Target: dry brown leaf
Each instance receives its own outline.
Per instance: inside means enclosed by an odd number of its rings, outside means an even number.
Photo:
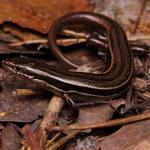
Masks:
[[[149,13],[150,7],[150,1],[146,1],[145,7],[142,14],[138,27],[138,31],[143,32],[145,35],[145,33],[150,34],[150,17]]]
[[[58,0],[60,1],[52,0],[43,0],[45,1],[37,0],[31,0],[33,1],[28,0],[24,1],[20,0],[1,0],[0,5],[0,22],[1,24],[6,21],[9,21],[14,23],[24,28],[29,28],[43,33],[47,33],[50,26],[55,19],[67,13],[71,12],[88,10],[92,10],[92,8],[89,4],[87,0]]]
[[[123,0],[125,1],[119,0],[112,0],[114,1],[106,0],[99,0],[98,2],[97,0],[97,4],[96,11],[97,13],[101,13],[106,15],[114,19],[119,23],[121,24],[123,28],[127,31],[133,32],[139,17],[143,3],[143,1],[139,0],[134,1],[128,0]]]
[[[112,116],[115,111],[115,108],[118,109],[116,108],[123,104],[125,104],[125,100],[121,99],[123,100],[119,99],[121,100],[117,100],[113,102],[112,102],[111,106],[108,104],[102,104],[95,106],[88,106],[80,107],[79,110],[79,115],[77,121],[79,123],[85,123],[83,124],[93,123],[99,121],[105,121],[111,119]]]
[[[123,150],[125,149],[132,150],[136,147],[134,146],[140,145],[140,147],[145,148],[143,147],[145,142],[143,144],[143,141],[149,141],[150,129],[150,120],[145,120],[147,121],[143,121],[126,125],[124,126],[119,130],[113,134],[108,137],[100,144],[101,150],[110,150],[110,146],[111,148],[111,150]]]
[[[13,34],[12,35],[17,37],[24,41],[29,40],[33,40],[42,39],[46,37],[44,35],[39,33],[40,32],[33,32],[33,31],[22,28],[13,24],[12,24],[6,23],[8,24],[3,24],[3,28],[4,32],[9,33]]]
[[[3,129],[2,134],[1,140],[2,144],[1,142],[2,148],[4,150],[8,150],[13,149],[11,150],[15,149],[13,150],[19,150],[20,148],[20,138],[19,134],[15,128],[14,129],[13,125],[8,125]]]

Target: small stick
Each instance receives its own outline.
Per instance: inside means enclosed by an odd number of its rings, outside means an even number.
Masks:
[[[70,46],[76,44],[82,43],[87,41],[87,38],[83,38],[79,37],[81,38],[75,38],[65,39],[61,39],[57,40],[58,45],[63,46]],[[37,44],[47,44],[48,42],[48,40],[46,39],[40,39],[38,40],[30,40],[19,42],[15,42],[8,44],[12,47],[15,47],[24,45]],[[137,36],[138,35],[134,36],[129,36],[128,39],[130,43],[131,41],[131,43],[135,41],[144,40],[150,40],[150,35],[141,35]]]
[[[79,44],[87,41],[86,40],[85,38],[75,39],[77,38],[71,38],[69,39],[60,39],[56,41],[58,45],[65,46],[69,46],[75,44]],[[24,45],[37,44],[47,44],[48,42],[48,40],[46,39],[41,39],[39,40],[30,40],[19,42],[10,43],[9,45],[12,47],[20,46]]]
[[[36,91],[34,91],[31,89],[17,89],[12,93],[18,96],[27,96],[36,94]]]
[[[61,39],[57,40],[57,43],[58,45],[67,46],[71,45],[76,44],[82,43],[87,41],[87,37],[90,36],[86,33],[82,32],[79,33],[79,32],[72,31],[74,30],[68,30],[66,29],[62,31],[63,36],[64,35],[73,37],[74,38],[65,39]],[[35,44],[46,44],[48,43],[48,39],[39,39],[35,40],[30,40],[19,42],[15,42],[8,44],[13,47],[18,46],[24,45]],[[141,40],[148,40],[150,39],[150,35],[132,35],[128,36],[129,43],[130,42]]]
[[[45,146],[45,148],[47,148],[51,146],[54,142],[61,134],[61,132],[56,133],[50,140],[49,139]]]
[[[80,39],[78,38],[82,38],[87,39],[88,35],[88,34],[82,32],[80,33],[76,32],[72,30],[65,30],[61,33],[65,34],[63,35],[67,35]],[[146,40],[150,40],[150,35],[148,34],[146,35],[131,35],[127,36],[128,41],[133,41]]]
[[[25,126],[22,130],[23,134],[25,135],[27,143],[28,143],[28,149],[29,147],[33,150],[40,150],[40,147],[39,149],[37,142],[36,144],[36,140],[31,130],[30,124],[29,126],[28,124],[26,125]]]
[[[78,33],[80,32],[76,32],[72,30],[71,30],[66,29],[62,31],[63,35],[71,36],[77,38],[87,38],[88,34],[87,34],[83,32]]]
[[[139,121],[147,119],[150,119],[150,113],[144,113],[139,115],[133,116],[132,116],[124,118],[111,120],[102,122],[103,121],[99,122],[98,122],[90,124],[74,124],[67,126],[53,126],[55,127],[49,126],[51,127],[47,128],[47,130],[52,131],[57,131],[72,130],[83,130],[87,129],[100,128],[104,128],[112,126],[121,125],[130,123]]]
[[[40,44],[38,43],[43,44],[44,44],[48,42],[48,40],[46,39],[40,39],[36,40],[28,40],[19,42],[15,42],[8,44],[12,47],[24,45],[36,44]]]
[[[36,133],[36,138],[41,149],[43,148],[47,140],[47,137],[45,129],[49,126],[54,126],[57,120],[57,119],[62,107],[63,107],[64,103],[63,99],[62,98],[57,96],[53,96],[51,100],[44,116],[40,125],[40,127],[38,131]]]
[[[56,41],[58,45],[63,46],[70,46],[75,44],[79,44],[87,41],[86,40],[85,38],[76,39],[78,38],[70,38],[68,39],[60,39]]]
[[[71,133],[57,141],[57,142],[45,150],[56,150],[66,142],[75,136],[83,130],[75,130],[71,132]]]
[[[149,34],[147,35],[132,35],[128,36],[128,40],[130,41],[134,41],[145,40],[150,40],[150,35]]]

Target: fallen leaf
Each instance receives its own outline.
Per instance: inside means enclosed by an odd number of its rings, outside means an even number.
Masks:
[[[55,20],[59,17],[63,15],[71,12],[80,11],[87,10],[85,11],[92,10],[92,6],[89,4],[87,0],[81,0],[83,1],[77,0],[59,0],[59,2],[55,0],[43,0],[45,1],[37,0],[32,0],[32,2],[29,0],[24,1],[20,0],[13,0],[13,2],[10,0],[1,0],[0,5],[0,22],[1,24],[5,22],[12,22],[24,28],[27,28],[35,30],[43,33],[47,33],[49,29],[49,28],[53,22]]]
[[[101,150],[110,150],[110,146],[111,148],[111,150],[121,150],[125,149],[132,150],[138,145],[142,145],[144,146],[145,141],[149,141],[150,129],[150,120],[144,120],[146,121],[141,121],[139,122],[126,125],[125,125],[120,129],[113,134],[109,136],[104,140],[100,144]],[[143,148],[141,149],[143,150]]]
[[[4,150],[20,150],[20,138],[19,134],[16,129],[12,126],[10,125],[8,125],[3,129],[2,134],[2,138],[1,136],[2,140],[1,142],[2,148]]]

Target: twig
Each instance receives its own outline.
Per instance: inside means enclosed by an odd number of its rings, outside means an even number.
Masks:
[[[149,34],[147,35],[130,35],[128,38],[129,41],[133,41],[146,40],[150,40],[150,35]]]
[[[72,131],[71,133],[66,136],[62,138],[50,147],[45,150],[55,150],[59,148],[61,146],[66,142],[75,136],[83,130],[74,130],[76,131]]]
[[[99,122],[98,122],[90,124],[74,124],[67,126],[53,126],[55,127],[49,126],[51,127],[47,128],[47,130],[52,131],[57,131],[72,130],[81,130],[95,128],[103,128],[112,126],[121,125],[129,123],[143,120],[148,119],[150,119],[150,113],[144,113],[136,116],[132,116],[124,118],[112,120],[101,122],[103,121]]]
[[[75,39],[77,38],[71,38],[69,39],[60,39],[56,41],[58,45],[63,46],[70,46],[75,44],[79,44],[87,41],[86,40],[85,38]]]
[[[45,129],[49,126],[54,126],[57,120],[58,116],[59,112],[60,114],[61,109],[64,104],[64,103],[63,99],[57,96],[53,96],[48,107],[44,117],[43,118],[39,129],[36,133],[36,137],[38,138],[36,138],[40,147],[41,147],[41,149],[43,148],[46,142],[47,138]]]
[[[61,134],[61,132],[57,132],[59,133],[55,133],[57,134],[55,135],[49,140],[48,141],[45,147],[46,148],[50,147],[54,142]]]
[[[85,38],[75,39],[77,38],[71,38],[69,39],[61,39],[57,40],[57,44],[63,46],[69,46],[75,44],[79,44],[87,41],[86,40]],[[37,44],[47,44],[48,42],[48,40],[46,39],[42,39],[40,40],[31,40],[19,42],[12,43],[8,44],[12,47],[20,46],[24,45]]]
[[[39,91],[34,91],[31,89],[16,89],[13,93],[14,95],[21,96],[27,96],[36,94],[37,92],[41,92]]]
[[[77,38],[85,38],[89,35],[83,32],[79,32],[81,33],[77,32],[76,32],[72,30],[68,30],[66,29],[62,31],[63,35],[71,36]]]
[[[72,45],[81,43],[86,42],[87,39],[85,38],[71,38],[69,39],[61,39],[57,40],[57,44],[61,46],[70,46]],[[19,42],[15,42],[8,44],[12,47],[15,47],[24,45],[37,44],[47,44],[48,42],[48,40],[46,39],[41,39],[39,40],[30,40]],[[128,38],[129,42],[131,43],[135,41],[146,40],[150,40],[150,35],[130,35]]]
[[[24,45],[37,44],[44,44],[48,42],[48,40],[46,39],[40,39],[38,40],[28,40],[19,42],[15,42],[8,44],[12,47],[14,47]]]
[[[23,129],[22,131],[26,138],[26,140],[28,144],[29,147],[33,150],[40,150],[40,147],[39,149],[37,142],[36,144],[36,140],[31,130],[31,129],[30,125],[27,124]]]
[[[79,32],[81,33],[72,30],[68,30],[66,29],[62,31],[62,34],[68,36],[72,37],[74,38],[62,39],[57,40],[57,44],[59,45],[66,46],[70,46],[70,45],[82,43],[87,41],[88,34],[87,34],[83,32]],[[47,44],[48,42],[48,40],[46,39],[39,39],[37,40],[30,40],[19,42],[15,42],[8,44],[13,47],[24,45],[37,44]],[[135,42],[133,41],[144,40],[150,40],[150,35],[131,35],[127,37],[129,38],[128,39],[131,43],[132,41]]]

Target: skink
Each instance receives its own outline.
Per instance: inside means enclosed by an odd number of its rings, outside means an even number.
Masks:
[[[120,25],[111,19],[105,16],[87,12],[81,12],[79,13],[75,13],[67,15],[59,19],[53,24],[51,28],[48,36],[49,42],[51,49],[56,57],[60,60],[67,65],[69,64],[70,66],[77,67],[76,65],[66,59],[59,49],[56,43],[57,34],[61,31],[62,27],[68,24],[81,24],[88,25],[94,27],[97,31],[103,27],[106,31],[110,55],[111,56],[108,60],[108,67],[104,72],[99,74],[95,74],[76,72],[69,71],[44,64],[40,62],[34,61],[30,59],[24,58],[9,59],[2,62],[3,67],[17,74],[25,77],[35,82],[58,95],[68,98],[73,97],[75,101],[80,101],[80,99],[84,101],[99,100],[99,101],[112,99],[116,98],[126,91],[130,83],[132,78],[133,68],[133,61],[132,54],[127,41],[126,36]]]

